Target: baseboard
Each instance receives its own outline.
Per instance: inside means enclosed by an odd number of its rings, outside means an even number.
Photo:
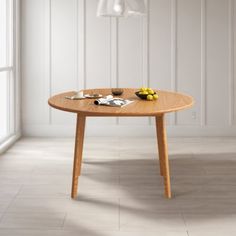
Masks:
[[[156,135],[155,130],[155,126],[151,125],[150,126],[144,125],[101,125],[97,126],[93,125],[87,125],[86,130],[86,136],[105,137],[114,136],[123,137],[121,136],[130,137],[135,137],[139,136],[151,137]],[[228,127],[208,126],[204,127],[194,126],[167,126],[167,132],[168,136],[173,137],[199,137],[216,136],[236,136],[236,126]],[[26,136],[51,137],[74,137],[75,133],[75,126],[67,125],[69,126],[63,125],[23,125],[23,135]]]
[[[17,133],[7,138],[0,146],[0,154],[1,154],[8,150],[21,136],[21,133]]]

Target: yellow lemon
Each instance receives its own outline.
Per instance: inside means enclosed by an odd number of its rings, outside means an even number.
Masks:
[[[159,96],[156,94],[154,94],[153,97],[154,100],[157,100]]]
[[[143,87],[139,89],[141,90],[139,91],[143,92],[147,90],[147,88]]]
[[[151,88],[149,91],[148,89],[148,93],[152,95],[154,94],[154,92]]]
[[[147,100],[152,101],[153,100],[153,96],[149,94],[147,97]]]

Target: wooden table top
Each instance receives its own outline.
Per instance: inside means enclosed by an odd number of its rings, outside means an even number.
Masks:
[[[123,107],[113,107],[97,105],[94,104],[94,99],[72,100],[66,99],[65,96],[71,96],[75,94],[75,92],[69,92],[58,94],[52,97],[48,101],[49,105],[57,109],[69,112],[78,113],[87,116],[155,116],[188,108],[193,105],[193,97],[179,93],[159,90],[155,90],[159,96],[158,100],[152,101],[141,100],[134,93],[139,89],[133,89],[127,88],[122,95],[121,98],[128,99],[135,102]],[[111,89],[90,89],[88,90],[83,90],[85,94],[101,94],[106,96],[111,94]]]

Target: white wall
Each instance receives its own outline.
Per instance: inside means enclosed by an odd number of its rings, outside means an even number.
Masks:
[[[75,115],[50,109],[46,100],[52,95],[63,91],[102,87],[139,87],[143,85],[161,89],[174,90],[190,94],[195,98],[196,104],[192,109],[168,116],[168,130],[170,135],[188,136],[203,135],[236,135],[236,97],[234,92],[236,88],[235,78],[236,34],[236,0],[147,0],[149,15],[144,18],[123,18],[119,20],[106,18],[96,18],[96,12],[97,0],[22,0],[22,50],[23,130],[26,135],[66,136],[74,134]],[[153,135],[155,130],[153,126],[153,120],[145,118],[90,118],[87,124],[87,132],[92,135],[96,134],[109,135],[115,131],[122,135],[138,134]]]

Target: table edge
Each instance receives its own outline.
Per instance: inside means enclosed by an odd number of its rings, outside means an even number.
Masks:
[[[173,109],[162,111],[147,113],[146,114],[142,113],[138,114],[140,113],[133,114],[135,113],[113,113],[115,112],[108,113],[110,112],[105,113],[101,113],[84,111],[75,111],[70,109],[64,108],[57,106],[56,105],[51,103],[50,100],[51,99],[54,97],[60,95],[58,94],[57,94],[53,96],[48,99],[48,105],[54,108],[59,110],[68,112],[78,114],[85,116],[98,117],[107,117],[105,116],[114,117],[145,117],[158,116],[166,113],[175,112],[182,110],[184,110],[191,107],[195,104],[195,101],[193,97],[189,95],[182,93],[165,90],[159,90],[163,92],[173,93],[177,93],[186,97],[190,98],[192,102],[182,107],[179,107],[175,109]],[[76,91],[67,91],[59,94],[64,94],[74,92]],[[86,89],[85,90],[79,90],[82,91],[86,91]],[[91,90],[89,89],[87,89],[87,90]]]

